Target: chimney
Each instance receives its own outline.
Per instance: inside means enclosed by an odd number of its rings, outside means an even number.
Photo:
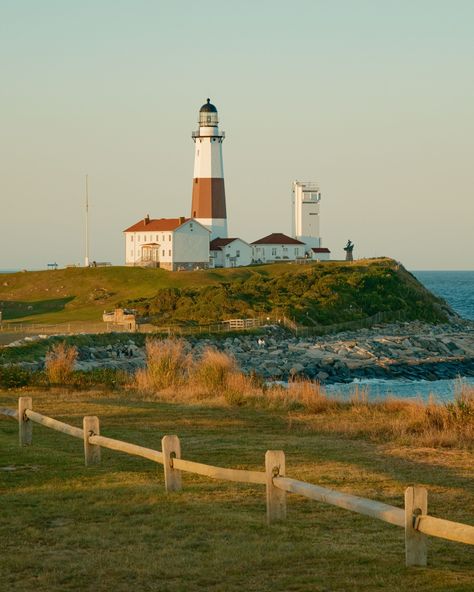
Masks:
[[[150,222],[150,218],[148,213],[144,219],[144,224],[145,226]]]
[[[179,221],[180,225],[184,224],[185,220],[185,217],[184,216],[180,216]]]

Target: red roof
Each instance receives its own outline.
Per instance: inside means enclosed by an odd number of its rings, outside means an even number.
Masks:
[[[321,248],[312,248],[312,251],[316,253],[330,253],[330,250],[328,248],[324,248],[320,247]]]
[[[210,243],[210,250],[222,250],[222,248],[236,240],[238,239],[234,238],[215,238],[217,239],[213,239]]]
[[[146,217],[123,231],[126,232],[155,231],[172,231],[191,219],[182,217],[178,218],[171,218],[151,219]]]
[[[304,243],[281,233],[273,233],[256,241],[252,243],[254,245],[259,244],[280,245],[284,245],[288,244],[293,245],[304,245]]]

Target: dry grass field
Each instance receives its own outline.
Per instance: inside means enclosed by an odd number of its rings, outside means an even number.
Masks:
[[[309,591],[324,592],[370,591],[467,592],[474,590],[473,547],[430,538],[428,568],[404,568],[404,530],[376,520],[289,494],[287,521],[267,527],[265,520],[265,488],[217,481],[184,474],[182,492],[165,494],[162,467],[143,459],[103,449],[101,465],[84,468],[82,442],[35,424],[32,447],[20,449],[17,443],[17,427],[14,421],[0,417],[0,568],[2,592],[108,591],[123,592],[132,590],[169,592],[202,591]],[[74,392],[60,389],[31,393],[35,410],[80,427],[83,415],[99,415],[102,434],[157,449],[164,434],[179,434],[184,458],[227,467],[263,470],[266,449],[284,449],[288,476],[403,507],[404,487],[417,483],[428,488],[430,514],[470,524],[474,524],[473,452],[468,448],[437,448],[371,431],[348,430],[350,409],[337,413],[297,413],[281,406],[267,409],[238,405],[219,399],[196,402],[139,399],[134,393]],[[0,406],[15,407],[19,392],[0,392]]]

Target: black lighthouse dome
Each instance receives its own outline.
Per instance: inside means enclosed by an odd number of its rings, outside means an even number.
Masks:
[[[217,127],[218,123],[218,119],[217,108],[211,103],[209,97],[206,103],[200,108],[199,117],[199,123],[200,127]]]
[[[200,112],[201,113],[217,113],[217,108],[210,102],[210,98],[207,98],[207,102],[201,107]]]

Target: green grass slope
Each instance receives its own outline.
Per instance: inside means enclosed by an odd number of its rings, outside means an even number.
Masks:
[[[447,319],[445,303],[431,294],[409,273],[392,259],[361,260],[352,263],[338,262],[314,263],[308,265],[278,264],[221,270],[204,270],[192,272],[169,272],[164,270],[120,267],[82,269],[74,268],[54,271],[26,272],[4,276],[0,285],[0,305],[4,320],[49,323],[100,320],[103,310],[122,305],[134,307],[158,324],[189,324],[206,323],[234,317],[247,317],[259,315],[285,315],[304,325],[325,325],[366,318],[380,312],[397,314],[405,320],[423,320],[431,322],[441,322]]]

